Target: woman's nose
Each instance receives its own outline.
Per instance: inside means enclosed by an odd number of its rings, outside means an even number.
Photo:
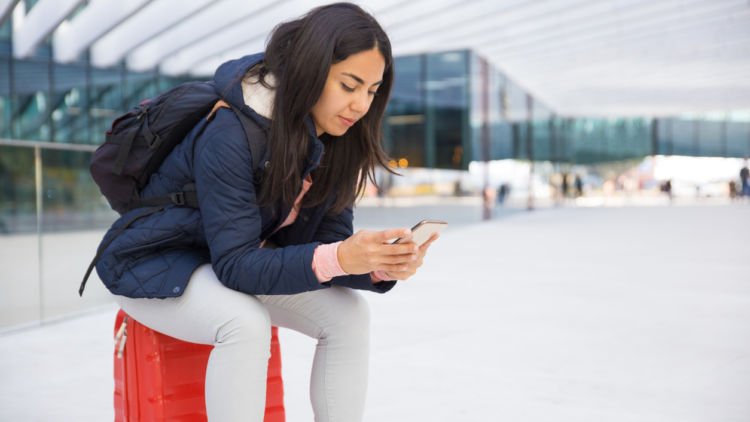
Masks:
[[[350,106],[352,110],[360,114],[365,114],[369,106],[370,100],[368,91],[363,93],[356,95],[352,102]]]

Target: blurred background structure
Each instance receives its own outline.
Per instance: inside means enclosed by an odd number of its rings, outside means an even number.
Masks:
[[[392,38],[396,60],[396,82],[384,127],[386,149],[405,178],[379,173],[381,189],[372,188],[363,204],[386,204],[390,198],[449,197],[482,198],[484,219],[492,216],[494,207],[536,207],[574,204],[590,206],[689,200],[728,201],[742,196],[741,168],[750,153],[750,8],[747,0],[613,1],[418,1],[382,0],[359,2],[378,18]],[[0,300],[0,329],[52,319],[106,301],[106,294],[92,290],[82,301],[73,292],[82,264],[69,260],[72,249],[93,253],[99,234],[115,218],[88,175],[87,163],[113,117],[149,97],[184,81],[209,78],[219,62],[263,49],[268,34],[276,23],[297,16],[322,1],[173,0],[80,0],[4,0],[0,2],[0,248],[3,271]],[[11,248],[26,258],[22,262],[11,258]]]

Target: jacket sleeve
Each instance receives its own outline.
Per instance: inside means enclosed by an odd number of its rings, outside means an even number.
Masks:
[[[293,294],[328,287],[318,282],[312,268],[312,259],[317,243],[288,246],[276,249],[260,248],[262,221],[254,187],[251,154],[245,135],[236,116],[229,110],[220,110],[196,144],[194,159],[194,173],[200,212],[213,268],[219,280],[229,288],[251,294]]]
[[[350,206],[337,215],[326,214],[323,218],[314,237],[314,241],[326,244],[344,240],[353,235],[353,210]],[[384,293],[392,289],[395,285],[397,281],[384,281],[377,283],[373,283],[369,273],[360,275],[350,275],[335,277],[329,282],[332,285],[337,285],[362,290],[367,290],[379,293]]]

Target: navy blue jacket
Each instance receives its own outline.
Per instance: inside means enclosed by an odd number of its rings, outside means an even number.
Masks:
[[[278,248],[259,248],[261,241],[273,233],[289,212],[289,207],[278,204],[273,209],[258,206],[256,195],[259,180],[265,161],[260,159],[258,168],[252,168],[251,151],[239,119],[232,110],[220,109],[211,122],[202,121],[167,157],[142,192],[142,197],[159,196],[178,191],[191,182],[196,184],[199,208],[172,206],[137,220],[118,235],[117,230],[145,210],[137,208],[121,216],[103,238],[103,244],[114,237],[96,265],[97,272],[111,293],[136,298],[161,298],[181,296],[195,268],[210,261],[220,281],[229,288],[252,294],[292,294],[326,288],[335,285],[381,292],[389,291],[396,281],[372,283],[369,274],[337,277],[326,283],[319,283],[312,269],[313,252],[318,245],[346,239],[353,232],[353,214],[351,206],[336,216],[329,213],[334,197],[319,206],[301,209],[295,223],[274,233],[270,239]],[[225,63],[219,67],[214,77],[217,90],[233,108],[249,117],[257,127],[255,134],[267,141],[265,130],[270,122],[245,104],[240,81],[247,71],[263,58],[261,53]],[[308,117],[310,148],[304,177],[319,165],[324,147],[317,137],[312,119]]]

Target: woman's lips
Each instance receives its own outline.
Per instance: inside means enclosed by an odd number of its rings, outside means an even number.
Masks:
[[[341,116],[338,116],[342,123],[348,127],[351,127],[356,121],[357,120],[348,119]]]

